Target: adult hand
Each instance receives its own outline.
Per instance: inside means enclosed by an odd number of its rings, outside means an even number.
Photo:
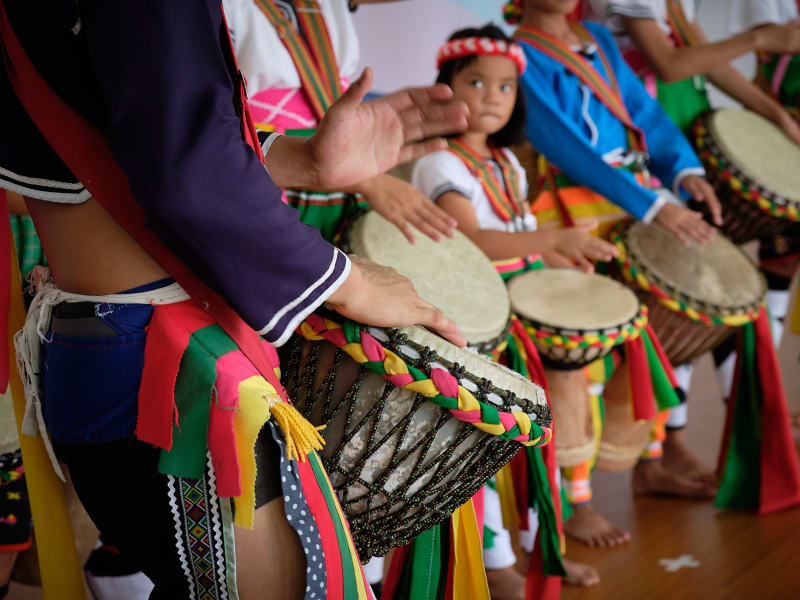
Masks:
[[[595,261],[610,261],[619,254],[614,245],[597,237],[589,232],[597,228],[597,223],[593,222],[585,225],[559,230],[552,231],[553,241],[552,250],[544,253],[543,258],[550,267],[576,267],[587,273],[593,273]]]
[[[800,20],[794,20],[794,21],[781,25],[774,24],[766,25],[755,30],[756,40],[756,48],[765,52],[773,54],[795,54],[800,53],[800,27],[798,27]]]
[[[773,121],[791,141],[800,147],[800,124],[787,110],[782,107],[778,107],[777,113],[773,119]]]
[[[400,163],[415,159],[428,153],[444,149],[447,143],[439,136],[461,131],[466,129],[468,110],[464,103],[453,99],[453,94],[449,87],[441,84],[423,88],[409,88],[369,102],[361,102],[373,83],[372,69],[366,68],[358,80],[353,83],[337,102],[330,107],[309,143],[311,163],[317,182],[315,189],[335,189],[349,187],[376,176]]]
[[[720,226],[723,224],[721,204],[712,186],[702,177],[695,175],[688,175],[681,181],[681,185],[695,200],[705,203],[708,207],[715,225]]]
[[[700,212],[692,211],[678,204],[666,203],[659,211],[654,220],[676,235],[683,245],[688,247],[693,240],[701,244],[705,244],[711,241],[715,233],[715,229],[704,221]]]
[[[467,344],[456,323],[449,319],[439,310],[419,297],[410,280],[400,274],[392,268],[379,265],[363,258],[351,255],[351,272],[346,281],[328,299],[328,306],[344,316],[359,322],[380,327],[401,327],[411,325],[421,325],[434,330],[454,344],[461,347]]]
[[[436,241],[440,241],[442,233],[448,237],[453,237],[457,222],[445,212],[421,193],[417,188],[398,178],[387,174],[377,176],[354,189],[362,194],[372,209],[399,228],[412,245],[417,241],[411,226]]]

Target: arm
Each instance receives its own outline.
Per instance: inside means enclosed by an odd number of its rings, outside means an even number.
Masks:
[[[567,119],[560,107],[552,84],[533,59],[529,60],[527,69],[522,78],[522,86],[527,99],[528,117],[526,135],[536,149],[544,154],[548,159],[577,183],[587,186],[621,207],[639,220],[650,221],[662,204],[656,193],[639,185],[630,172],[614,168],[605,163],[602,158],[575,124]]]
[[[642,52],[658,77],[666,82],[676,82],[696,75],[705,74],[732,61],[742,55],[756,50],[779,53],[787,52],[792,53],[800,52],[800,32],[794,24],[784,25],[769,25],[763,28],[742,33],[719,42],[709,43],[704,39],[702,45],[687,47],[675,47],[654,19],[638,18],[623,16],[623,23],[628,33]]]
[[[347,257],[323,240],[316,230],[298,222],[296,212],[281,202],[279,189],[272,183],[254,152],[242,141],[239,123],[232,104],[233,87],[220,46],[223,32],[218,4],[160,3],[84,2],[81,7],[87,43],[109,112],[105,135],[150,226],[195,273],[223,293],[243,318],[272,342],[283,343],[303,318],[328,299],[348,316],[371,316],[363,300],[372,293],[389,294],[388,308],[408,310],[398,319],[444,327],[446,335],[451,323],[432,307],[421,302],[400,276],[374,277],[376,269],[369,265],[352,268]],[[130,40],[137,40],[134,52]]]
[[[599,260],[608,261],[617,255],[616,247],[587,233],[596,227],[596,223],[588,224],[584,227],[561,230],[522,232],[507,232],[488,229],[482,229],[469,199],[457,192],[452,191],[442,194],[436,202],[457,221],[459,230],[470,239],[492,260],[499,260],[540,253],[551,266],[577,266],[588,273],[594,271],[593,262]]]

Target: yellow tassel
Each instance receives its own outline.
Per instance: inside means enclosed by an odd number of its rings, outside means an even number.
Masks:
[[[280,401],[276,401],[270,405],[270,413],[275,419],[284,435],[287,446],[287,455],[290,460],[298,460],[305,462],[307,455],[313,450],[322,450],[325,441],[319,432],[326,426],[314,426],[301,415],[291,404]]]

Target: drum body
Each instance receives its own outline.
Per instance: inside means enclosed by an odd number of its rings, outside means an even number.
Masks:
[[[646,225],[637,221],[618,228],[612,235],[620,254],[612,273],[632,287],[649,309],[649,319],[672,365],[689,363],[720,343],[738,326],[755,319],[766,294],[766,282],[749,257],[721,234],[716,235],[713,241],[705,245],[693,244],[687,248],[669,231],[657,224]]]
[[[459,419],[422,395],[388,382],[383,376],[359,364],[333,344],[323,341],[310,341],[296,334],[280,351],[284,385],[301,413],[315,425],[327,425],[323,432],[326,444],[320,455],[346,515],[361,559],[384,555],[389,549],[408,543],[425,530],[441,522],[477,492],[522,447],[518,441],[501,439]],[[471,351],[459,349],[420,327],[412,327],[401,330],[367,330],[411,367],[429,373],[433,367],[445,368],[478,398],[505,412],[523,412],[539,425],[548,426],[551,418],[543,390],[528,380]]]
[[[693,127],[693,141],[700,157],[723,205],[723,230],[734,243],[740,244],[754,239],[780,234],[800,218],[800,149],[783,134],[775,125],[753,112],[730,108],[707,113],[698,118]]]
[[[634,421],[629,382],[630,373],[627,361],[620,365],[606,384],[603,395],[605,414],[603,433],[599,446],[596,467],[601,470],[610,472],[627,470],[633,467],[648,444],[653,420]]]
[[[535,342],[543,363],[551,369],[562,370],[579,369],[604,356],[615,346],[635,337],[646,322],[637,299],[626,287],[607,277],[586,274],[575,269],[543,269],[525,273],[512,279],[508,286],[513,310],[519,315]]]

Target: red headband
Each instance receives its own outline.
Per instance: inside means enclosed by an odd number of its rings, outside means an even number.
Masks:
[[[482,55],[495,55],[506,56],[516,63],[519,74],[522,75],[526,67],[526,60],[522,48],[515,43],[483,37],[472,37],[452,40],[444,44],[437,53],[437,69],[441,69],[442,63],[467,56]]]

